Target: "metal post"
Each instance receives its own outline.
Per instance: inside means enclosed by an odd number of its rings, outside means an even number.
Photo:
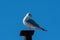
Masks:
[[[32,35],[34,34],[34,30],[23,30],[20,32],[20,36],[24,36],[25,37],[24,40],[32,40]]]

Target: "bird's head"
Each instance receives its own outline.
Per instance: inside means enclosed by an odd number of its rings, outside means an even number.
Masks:
[[[29,13],[25,14],[30,17],[31,17],[33,16]]]

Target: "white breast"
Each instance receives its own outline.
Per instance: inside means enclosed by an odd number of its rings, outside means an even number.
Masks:
[[[26,22],[29,18],[30,17],[26,15],[23,19],[23,24],[26,25],[27,23]]]

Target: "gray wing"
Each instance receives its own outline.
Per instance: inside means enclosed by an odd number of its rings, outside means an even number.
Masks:
[[[30,19],[26,21],[28,22],[26,23],[32,24],[34,26],[40,27],[39,26],[34,20]]]
[[[26,21],[28,22],[27,23],[31,24],[35,27],[44,31],[48,31],[38,25],[34,20],[30,19]]]

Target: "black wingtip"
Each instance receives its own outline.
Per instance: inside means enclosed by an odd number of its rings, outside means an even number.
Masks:
[[[49,30],[42,30],[46,32]]]

